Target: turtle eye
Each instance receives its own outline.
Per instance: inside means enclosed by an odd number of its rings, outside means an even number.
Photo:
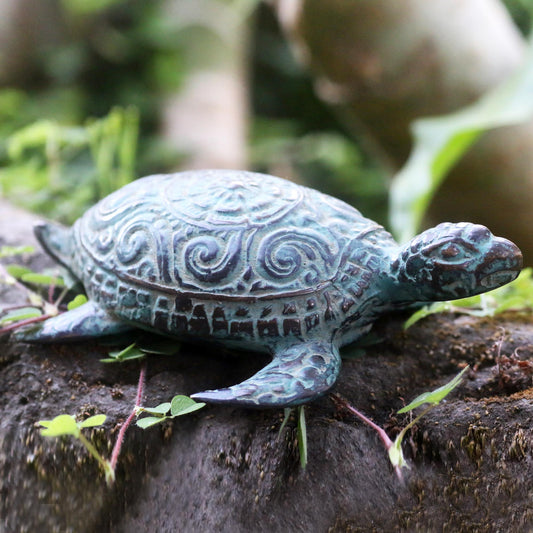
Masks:
[[[449,242],[442,245],[437,249],[435,251],[433,255],[437,262],[450,265],[454,264],[456,265],[461,264],[465,261],[470,259],[474,251],[465,243],[460,243],[456,242]]]
[[[449,241],[435,246],[431,249],[427,255],[433,258],[435,262],[449,265],[454,264],[461,264],[466,260],[472,256],[471,251],[469,246],[462,242],[453,241]]]
[[[453,259],[457,257],[461,252],[460,248],[456,245],[452,243],[445,246],[445,247],[441,249],[441,256],[445,259]]]

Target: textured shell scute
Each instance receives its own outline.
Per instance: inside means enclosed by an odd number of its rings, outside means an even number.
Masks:
[[[141,179],[112,194],[91,209],[76,224],[74,231],[80,249],[79,262],[91,262],[132,285],[167,292],[190,292],[207,295],[224,295],[228,297],[281,297],[285,294],[314,291],[317,286],[332,282],[346,262],[346,254],[355,239],[382,228],[341,201],[281,179],[249,172],[223,171],[205,171],[153,176]]]

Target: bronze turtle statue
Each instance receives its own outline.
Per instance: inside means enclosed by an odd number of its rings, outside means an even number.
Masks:
[[[89,303],[20,332],[18,338],[25,341],[51,342],[117,334],[137,327],[185,340],[211,342],[246,351],[270,353],[272,361],[248,380],[228,388],[197,393],[192,397],[204,401],[256,407],[294,406],[313,400],[333,387],[341,366],[339,348],[363,336],[381,314],[420,303],[461,298],[491,290],[515,279],[523,265],[520,250],[510,241],[493,236],[483,225],[444,223],[426,231],[401,247],[383,227],[362,216],[360,212],[338,199],[276,177],[244,171],[206,170],[145,177],[123,187],[88,210],[70,229],[49,222],[36,227],[36,236],[46,251],[84,285]]]

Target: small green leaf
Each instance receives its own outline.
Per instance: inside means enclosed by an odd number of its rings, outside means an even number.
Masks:
[[[31,246],[21,246],[17,247],[7,246],[2,246],[0,249],[0,258],[12,257],[18,255],[29,253],[33,253],[35,249]]]
[[[110,486],[115,482],[115,472],[110,462],[111,461],[105,460],[103,464],[105,476],[106,483],[109,487]]]
[[[206,404],[202,402],[196,402],[192,399],[186,396],[181,395],[177,395],[172,398],[171,403],[171,416],[174,417],[180,416],[191,413],[200,409],[204,407]]]
[[[130,354],[134,353],[135,355],[136,351],[136,347],[135,343],[133,343],[121,350],[115,351],[110,351],[109,355],[117,359],[122,359],[127,358]]]
[[[78,427],[81,428],[93,427],[102,425],[105,421],[107,417],[103,414],[99,414],[90,417],[83,421],[79,423],[78,422]]]
[[[41,285],[47,285],[59,287],[60,286],[64,286],[64,282],[61,278],[44,274],[30,272],[24,274],[20,277],[21,281],[27,283],[31,283]]]
[[[144,412],[155,415],[164,415],[170,410],[171,406],[170,402],[164,402],[166,403],[162,403],[155,407],[151,408],[143,407],[139,408],[139,413]]]
[[[152,338],[148,341],[140,341],[136,344],[140,350],[148,354],[163,355],[174,355],[179,352],[180,348],[180,343],[174,339],[160,338],[156,339]]]
[[[137,426],[143,429],[145,429],[161,422],[167,419],[167,417],[148,416],[137,420],[136,423]]]
[[[399,414],[411,411],[420,406],[427,403],[437,405],[443,399],[455,388],[459,385],[462,380],[462,377],[469,367],[467,366],[456,376],[449,382],[431,392],[427,392],[420,395],[407,405],[398,411]]]
[[[135,343],[133,343],[122,350],[110,351],[109,354],[110,358],[101,359],[100,362],[119,362],[130,361],[135,359],[139,359],[145,357],[145,353],[138,348],[137,348]]]
[[[302,469],[305,469],[307,464],[307,436],[305,414],[305,408],[303,405],[298,407],[298,429],[297,427],[298,445],[300,458],[300,462]]]
[[[66,435],[71,435],[77,437],[79,436],[80,432],[79,428],[74,417],[70,415],[65,414],[56,416],[53,420],[45,420],[37,422],[46,429],[41,430],[41,435],[49,437],[56,437]]]
[[[125,356],[119,359],[120,362],[133,361],[131,360],[141,359],[147,356],[146,355],[145,353],[137,349],[136,348],[134,352],[133,350]]]
[[[86,296],[82,294],[78,294],[75,298],[68,303],[67,308],[69,311],[81,306],[81,305],[86,304],[88,300]]]
[[[7,265],[5,268],[8,273],[12,276],[17,279],[21,279],[23,275],[32,273],[31,269],[28,268],[20,265]]]
[[[0,320],[0,326],[11,322],[16,322],[24,320],[31,318],[35,318],[41,316],[41,311],[33,307],[26,307],[24,308],[18,309],[10,312],[4,315]]]
[[[125,348],[120,350],[113,350],[107,353],[114,360],[120,359],[121,358],[123,354],[127,353],[129,350],[135,346],[135,343],[131,344]]]

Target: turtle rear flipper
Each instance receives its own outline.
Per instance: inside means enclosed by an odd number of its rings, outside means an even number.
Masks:
[[[44,321],[15,331],[15,339],[24,342],[55,342],[75,340],[113,335],[134,329],[122,321],[112,316],[93,302],[89,301],[77,308]]]
[[[334,384],[340,371],[341,361],[338,349],[330,344],[314,342],[293,345],[276,353],[272,362],[247,380],[237,385],[222,389],[206,391],[194,394],[191,397],[197,400],[215,403],[265,408],[295,406],[313,400],[328,391]]]

